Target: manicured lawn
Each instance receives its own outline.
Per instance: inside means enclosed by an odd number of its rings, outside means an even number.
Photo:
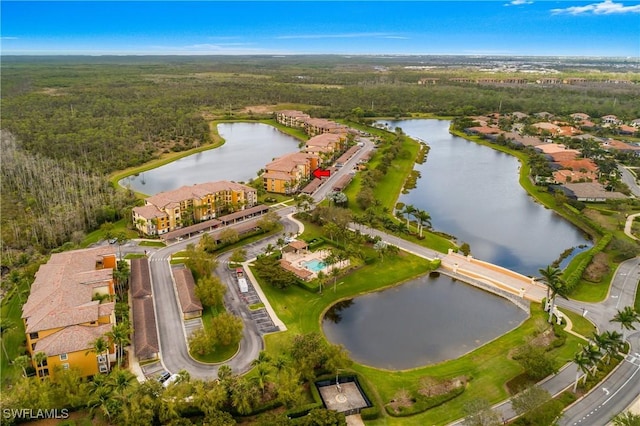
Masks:
[[[110,230],[112,235],[117,235],[123,231],[128,239],[133,239],[138,238],[138,234],[134,231],[127,228],[129,223],[125,218],[113,223],[114,227]],[[82,242],[80,246],[84,248],[90,245],[106,239],[105,233],[102,229],[98,229],[88,234]]]
[[[23,282],[16,290],[8,293],[2,301],[0,311],[3,325],[9,330],[2,334],[2,342],[3,348],[0,352],[0,373],[3,387],[8,383],[18,378],[22,373],[19,368],[15,368],[9,363],[13,360],[24,353],[25,349],[24,343],[25,337],[25,329],[21,318],[22,310],[22,305],[27,299],[29,292],[27,283]],[[8,358],[4,355],[6,350]]]
[[[164,242],[160,241],[140,241],[138,245],[140,246],[159,247],[166,247],[166,245]]]
[[[569,310],[563,309],[560,311],[567,316],[571,320],[572,324],[572,331],[580,334],[588,339],[596,331],[596,327],[587,319],[582,316],[581,313],[575,313]]]
[[[280,290],[261,282],[261,287],[280,319],[285,322],[289,331],[284,333],[278,333],[265,336],[267,344],[266,349],[272,355],[278,354],[291,336],[295,334],[319,331],[323,312],[336,301],[368,292],[382,289],[418,276],[428,272],[428,264],[425,260],[412,255],[402,253],[396,257],[387,257],[384,262],[377,260],[373,265],[366,265],[347,276],[338,279],[342,283],[334,293],[332,285],[327,285],[323,294],[312,293],[297,286],[293,286]]]
[[[421,425],[444,424],[464,416],[463,409],[465,403],[480,398],[488,399],[492,404],[510,397],[505,388],[505,383],[522,372],[520,365],[507,356],[513,348],[523,345],[534,332],[543,318],[543,312],[532,305],[532,316],[521,327],[466,355],[454,360],[422,368],[400,372],[390,372],[359,365],[353,368],[363,374],[372,382],[384,403],[388,403],[399,389],[416,389],[421,378],[427,376],[449,378],[465,375],[472,380],[463,394],[446,404],[408,418],[396,418],[388,416],[378,420],[366,423],[373,425]],[[568,361],[577,350],[580,339],[570,335],[564,346],[551,352],[557,357],[558,367]]]

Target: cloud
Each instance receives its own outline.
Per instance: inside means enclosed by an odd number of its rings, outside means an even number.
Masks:
[[[19,37],[5,36],[0,36],[0,40],[17,40],[18,38]]]
[[[504,4],[504,6],[514,6],[531,4],[534,2],[530,0],[513,0],[509,3]]]
[[[583,6],[575,6],[562,9],[552,9],[551,14],[561,14],[580,15],[584,14],[605,15],[615,14],[636,13],[640,13],[640,5],[625,6],[621,3],[616,3],[612,0],[606,0],[600,3],[594,3]]]
[[[274,37],[277,39],[314,39],[337,38],[359,38],[372,37],[391,38],[395,37],[394,34],[386,33],[341,33],[336,34],[310,34],[288,35]]]

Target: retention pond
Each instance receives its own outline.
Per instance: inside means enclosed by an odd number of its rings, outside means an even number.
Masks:
[[[442,275],[435,277],[425,276],[390,289],[339,302],[326,312],[322,325],[324,333],[331,342],[344,345],[354,361],[374,367],[395,370],[409,369],[456,358],[517,327],[527,318],[528,314],[507,300],[463,283],[458,282],[447,276]]]

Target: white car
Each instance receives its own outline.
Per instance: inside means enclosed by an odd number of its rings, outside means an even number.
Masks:
[[[178,379],[179,375],[177,374],[172,374],[169,378],[165,380],[162,384],[165,388],[169,386],[170,384],[175,382]]]

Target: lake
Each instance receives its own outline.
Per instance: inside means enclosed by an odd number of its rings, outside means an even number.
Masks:
[[[414,167],[422,174],[415,189],[400,196],[399,201],[427,211],[431,215],[433,228],[456,237],[459,243],[466,242],[471,246],[471,254],[475,257],[530,276],[539,276],[538,270],[550,264],[560,256],[565,249],[591,244],[579,229],[550,210],[533,200],[519,184],[519,172],[520,164],[515,157],[449,134],[449,120],[421,119],[415,120],[383,121],[392,129],[399,126],[408,136],[420,138],[430,146],[426,162]],[[585,248],[573,250],[573,256]]]
[[[332,343],[344,345],[353,360],[373,367],[397,370],[413,368],[456,358],[517,327],[528,317],[527,313],[505,299],[463,283],[458,282],[447,276],[434,277],[426,276],[380,292],[371,293],[338,303],[326,313],[322,323],[323,332]]]
[[[148,195],[152,195],[165,191],[176,189],[182,186],[212,181],[227,180],[239,182],[246,182],[257,177],[257,172],[274,158],[299,150],[298,145],[299,141],[269,125],[258,123],[220,123],[217,128],[220,135],[226,142],[220,147],[191,155],[154,169],[122,179],[119,183],[123,186]]]

